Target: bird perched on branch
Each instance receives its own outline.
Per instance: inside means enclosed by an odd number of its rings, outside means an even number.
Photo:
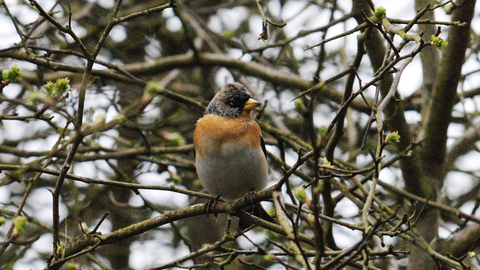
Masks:
[[[210,194],[229,200],[237,199],[264,188],[268,178],[268,166],[266,156],[266,151],[260,128],[253,118],[251,111],[262,104],[253,98],[249,91],[242,85],[238,83],[227,84],[220,92],[218,92],[209,104],[203,116],[198,122],[194,132],[195,163],[199,180]],[[267,214],[260,204],[255,204],[253,208],[253,214],[269,221],[273,222],[272,218]],[[244,229],[250,224],[244,223],[240,220],[239,228]]]

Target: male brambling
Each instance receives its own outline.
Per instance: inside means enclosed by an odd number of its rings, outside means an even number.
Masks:
[[[224,199],[231,200],[239,198],[254,191],[259,191],[265,187],[268,177],[268,166],[266,156],[266,151],[260,128],[253,118],[252,111],[262,103],[256,101],[244,86],[238,83],[232,83],[227,85],[219,92],[215,96],[209,104],[203,116],[198,122],[194,132],[195,164],[199,180],[210,194],[223,197]],[[254,206],[253,214],[269,221],[274,221],[259,204]],[[241,229],[248,227],[244,225],[240,222]]]

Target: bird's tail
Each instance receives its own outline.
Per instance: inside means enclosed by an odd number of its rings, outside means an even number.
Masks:
[[[266,211],[259,202],[255,204],[247,207],[243,209],[243,211],[272,223],[277,223]],[[238,229],[240,230],[244,230],[250,227],[253,223],[242,218],[240,218],[239,221]]]

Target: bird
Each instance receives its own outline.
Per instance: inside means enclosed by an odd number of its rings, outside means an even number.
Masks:
[[[268,179],[268,167],[265,145],[259,125],[255,122],[252,111],[262,104],[253,98],[250,92],[241,83],[231,83],[226,85],[216,94],[207,107],[202,118],[198,119],[193,136],[195,155],[195,164],[198,177],[204,188],[211,194],[227,200],[234,200],[264,189]],[[258,203],[253,206],[252,214],[271,222],[275,222]],[[246,229],[250,224],[240,219],[239,229]]]

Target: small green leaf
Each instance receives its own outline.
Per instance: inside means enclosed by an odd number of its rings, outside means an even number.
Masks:
[[[18,80],[22,75],[21,71],[20,70],[17,65],[16,63],[14,66],[7,70],[3,70],[2,72],[2,76],[3,80],[10,82],[14,82]]]
[[[44,86],[49,96],[54,98],[58,98],[62,96],[70,87],[69,82],[69,78],[63,78],[59,79],[54,83],[50,81]]]
[[[162,93],[165,90],[161,86],[156,83],[152,81],[149,81],[145,89],[146,94],[148,94],[153,97],[154,97]]]
[[[327,158],[324,158],[323,161],[323,167],[330,168],[334,168],[334,167],[331,163]]]
[[[297,187],[294,189],[295,193],[296,196],[300,202],[305,203],[307,199],[307,197],[305,189],[302,187]]]
[[[316,194],[319,194],[323,192],[324,190],[324,181],[318,181],[318,183],[315,188],[315,190],[314,190]]]
[[[53,82],[49,81],[44,87],[49,95],[49,96],[53,96],[53,94],[55,90],[55,84]]]
[[[18,232],[22,232],[27,222],[27,217],[25,216],[17,216],[13,219],[13,223],[15,227],[15,228]]]
[[[327,136],[328,128],[325,126],[321,126],[319,130],[319,134],[321,138],[325,138]]]
[[[399,134],[398,135],[398,131],[395,131],[390,133],[386,136],[385,141],[386,144],[396,143],[400,142],[400,138],[401,138]]]
[[[386,9],[385,8],[380,6],[380,7],[375,8],[375,13],[374,11],[375,16],[378,20],[382,20],[384,17],[386,13]]]
[[[275,256],[275,255],[268,253],[270,254],[266,254],[263,258],[265,262],[274,262]]]
[[[449,43],[445,41],[440,37],[439,37],[432,35],[431,38],[431,43],[435,48],[440,49],[447,46],[448,44]]]

